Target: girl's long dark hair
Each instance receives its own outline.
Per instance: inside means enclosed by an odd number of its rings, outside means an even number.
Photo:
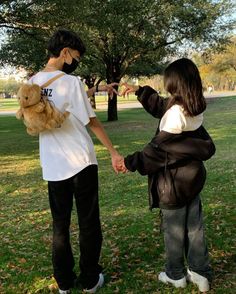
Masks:
[[[203,95],[203,90],[202,83],[198,69],[194,63],[190,60],[186,58],[182,58],[173,62],[165,69],[164,74],[164,84],[165,90],[171,94],[171,97],[168,104],[167,109],[171,107],[172,105],[177,104],[181,105],[184,109],[186,115],[191,116],[195,116],[203,112],[206,108],[206,101]]]

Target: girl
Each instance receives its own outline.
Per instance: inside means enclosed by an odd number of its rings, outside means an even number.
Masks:
[[[161,282],[184,288],[187,280],[195,283],[202,292],[209,290],[209,283],[212,278],[212,272],[209,263],[208,251],[204,235],[201,200],[199,195],[204,185],[206,174],[203,161],[209,159],[215,152],[215,147],[210,137],[202,125],[203,119],[203,112],[207,106],[203,93],[201,79],[197,68],[191,60],[183,58],[169,64],[164,73],[164,87],[171,95],[169,99],[164,99],[158,95],[156,91],[148,86],[140,87],[124,84],[125,88],[122,94],[134,92],[147,112],[160,120],[159,126],[155,136],[149,144],[140,152],[127,156],[122,163],[123,172],[128,171],[137,171],[143,175],[148,175],[149,181],[149,190],[150,208],[160,207],[162,215],[162,228],[164,232],[164,239],[166,255],[166,261],[165,272],[161,272],[158,278]],[[184,256],[187,261],[188,267],[187,272],[184,265]]]

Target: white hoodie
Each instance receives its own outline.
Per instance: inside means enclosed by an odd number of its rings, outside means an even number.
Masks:
[[[183,132],[184,131],[193,131],[197,129],[202,125],[203,121],[203,113],[193,117],[189,116],[188,115],[187,117],[182,106],[176,104],[166,111],[160,122],[160,131],[164,131],[175,134],[179,134]]]

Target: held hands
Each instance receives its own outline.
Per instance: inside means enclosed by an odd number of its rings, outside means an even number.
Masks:
[[[117,166],[118,172],[123,173],[127,173],[129,170],[126,168],[124,160],[124,157],[121,157],[123,158],[119,161]]]
[[[128,171],[128,170],[125,165],[124,161],[124,157],[122,156],[118,153],[117,153],[113,155],[112,156],[112,165],[114,170],[117,174],[120,173],[127,173]]]

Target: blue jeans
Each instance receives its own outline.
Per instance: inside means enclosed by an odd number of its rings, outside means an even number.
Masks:
[[[190,204],[178,209],[172,210],[162,209],[162,227],[164,234],[164,239],[166,254],[166,262],[165,271],[169,278],[176,280],[183,278],[186,273],[184,262],[186,257],[186,259],[189,269],[205,277],[210,281],[212,280],[212,271],[209,264],[209,259],[207,246],[204,234],[202,210],[201,200],[198,195]]]
[[[48,182],[48,189],[51,212],[53,220],[53,233],[52,256],[54,275],[60,289],[65,290],[71,288],[76,277],[76,275],[73,270],[74,266],[74,259],[70,242],[70,228],[71,214],[74,196],[77,211],[79,227],[80,264],[80,281],[84,288],[92,288],[97,282],[99,278],[99,273],[103,270],[98,263],[101,249],[102,237],[99,214],[98,193],[98,173],[96,165],[91,165],[86,168],[71,178],[61,181],[52,181]]]

